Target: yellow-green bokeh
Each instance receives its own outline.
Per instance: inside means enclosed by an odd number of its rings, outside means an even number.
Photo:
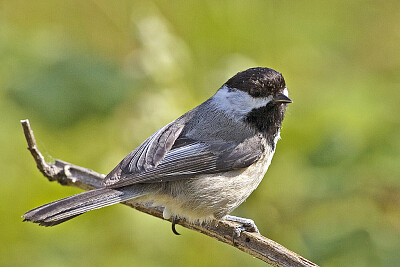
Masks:
[[[36,169],[26,147],[19,120],[30,119],[41,150],[48,159],[58,158],[105,173],[111,170],[121,159],[154,131],[210,97],[228,78],[237,72],[253,66],[268,66],[283,73],[294,102],[288,109],[276,155],[264,180],[252,196],[235,211],[235,215],[254,219],[263,234],[323,266],[400,266],[400,1],[385,1],[122,1],[73,0],[65,1],[4,1],[0,3],[0,182],[0,266],[264,266],[262,262],[233,248],[197,233],[180,228],[181,236],[173,236],[168,223],[119,205],[95,211],[53,228],[45,228],[22,222],[21,215],[31,208],[81,191],[47,182]]]

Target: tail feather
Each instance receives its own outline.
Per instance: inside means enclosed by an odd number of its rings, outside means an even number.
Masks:
[[[144,195],[142,191],[135,190],[131,187],[124,187],[117,189],[104,188],[92,190],[52,202],[36,208],[27,212],[23,215],[24,221],[28,221],[36,223],[43,226],[53,226],[71,219],[86,212],[115,204]]]

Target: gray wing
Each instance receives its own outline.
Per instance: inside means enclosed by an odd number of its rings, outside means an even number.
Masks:
[[[165,134],[157,132],[139,147],[128,155],[107,177],[109,177],[105,184],[108,187],[113,188],[131,185],[137,183],[152,183],[170,181],[188,178],[203,174],[209,174],[223,172],[247,167],[259,159],[264,150],[260,137],[255,136],[240,143],[223,141],[199,141],[188,138],[184,136],[180,136],[174,140],[173,145],[170,145],[172,137],[177,134]],[[155,162],[151,167],[143,167],[141,162],[146,162],[145,158],[151,157],[149,147],[157,147],[157,141],[163,138],[154,138],[154,136],[168,136],[167,141],[161,141],[162,144],[167,143],[170,149],[164,153],[164,157],[158,161],[153,161],[149,159],[148,162]],[[155,156],[159,159],[162,152]],[[142,156],[143,153],[147,153],[147,156]],[[162,128],[168,132],[169,127],[166,129]]]
[[[159,130],[146,140],[138,147],[127,155],[120,164],[113,169],[104,179],[103,184],[107,186],[118,182],[121,178],[123,173],[141,173],[154,168],[158,165],[172,147],[179,136],[184,127],[184,125],[176,121],[174,121]]]

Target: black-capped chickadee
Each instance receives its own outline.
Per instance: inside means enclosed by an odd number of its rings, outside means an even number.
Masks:
[[[236,221],[250,227],[254,231],[258,230],[251,220],[228,215],[245,200],[261,182],[269,166],[275,150],[287,104],[291,103],[283,76],[278,72],[269,68],[256,67],[240,72],[231,78],[208,100],[156,132],[130,153],[106,176],[103,183],[104,187],[75,195],[44,205],[27,212],[23,215],[24,219],[45,226],[52,226],[66,221],[89,211],[129,200],[165,207],[163,214],[164,219],[173,219],[173,229],[176,234],[174,224],[176,219],[183,219],[193,222],[202,222],[214,219],[226,219]]]

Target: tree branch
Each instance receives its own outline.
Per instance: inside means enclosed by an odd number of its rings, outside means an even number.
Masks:
[[[182,226],[207,235],[227,244],[231,245],[241,250],[274,266],[286,266],[312,267],[319,266],[300,256],[277,243],[257,233],[242,232],[239,238],[232,239],[234,231],[238,224],[228,221],[216,221],[209,224],[192,224],[180,219],[177,223]],[[54,164],[45,162],[44,158],[37,147],[35,138],[32,130],[30,126],[29,120],[21,120],[21,122],[28,145],[28,149],[31,153],[36,163],[39,170],[51,181],[56,181],[63,185],[74,186],[86,190],[102,187],[101,181],[105,176],[94,171],[59,160],[55,160]],[[142,212],[152,215],[161,219],[163,219],[162,213],[163,207],[152,207],[128,201],[123,203]]]

